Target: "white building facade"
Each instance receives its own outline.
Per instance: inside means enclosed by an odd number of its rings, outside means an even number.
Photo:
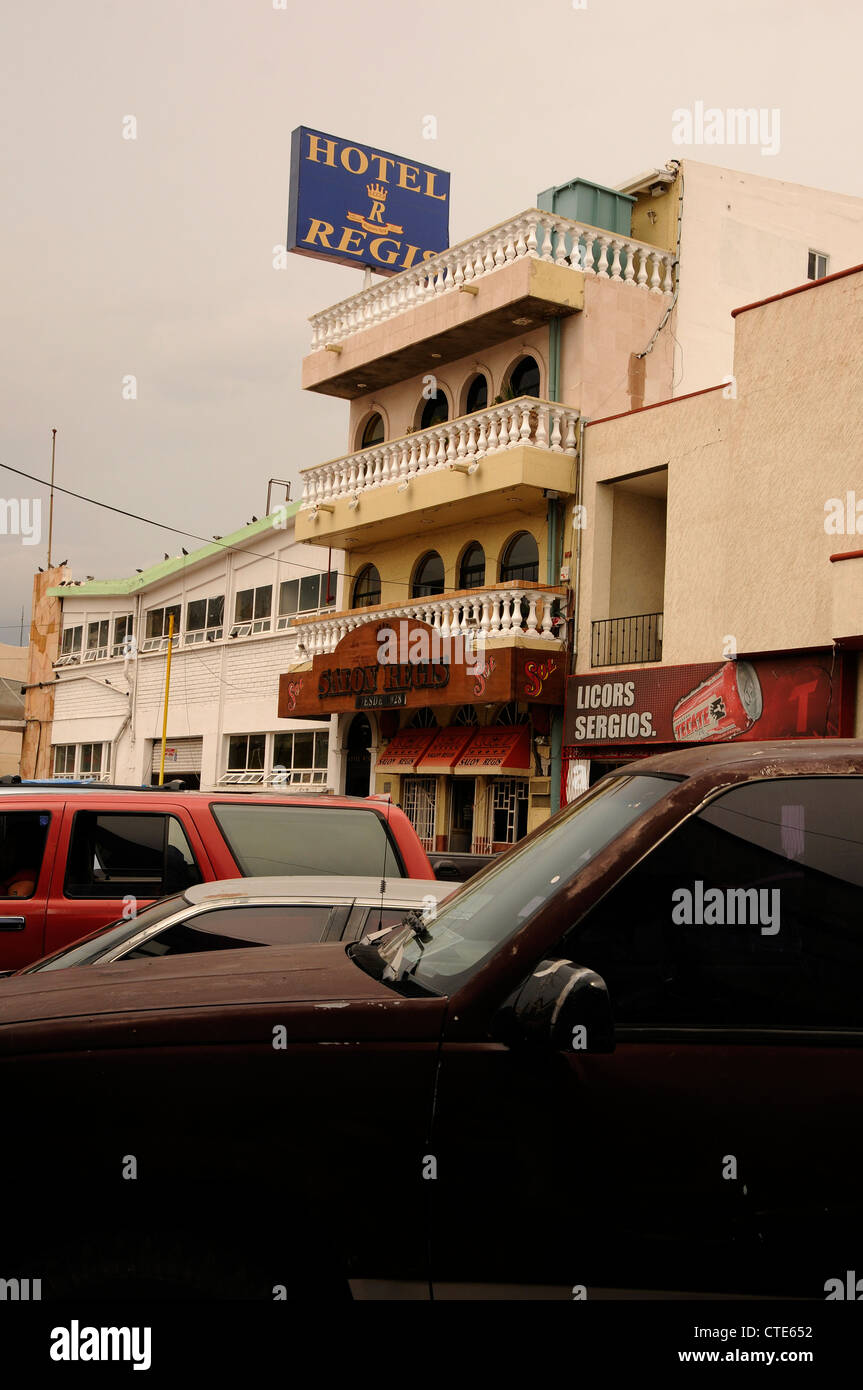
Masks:
[[[337,610],[344,567],[342,552],[327,552],[294,540],[294,503],[267,517],[188,555],[170,559],[134,577],[113,581],[66,582],[48,592],[62,602],[62,621],[51,734],[53,777],[84,777],[124,784],[158,784],[161,764],[170,620],[173,626],[164,769],[165,783],[179,777],[189,787],[266,791],[339,791],[334,718],[314,722],[277,718],[278,677],[294,657],[297,640],[294,618]]]

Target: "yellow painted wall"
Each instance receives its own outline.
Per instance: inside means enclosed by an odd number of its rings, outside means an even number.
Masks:
[[[483,545],[486,557],[486,583],[498,583],[502,556],[510,540],[520,531],[529,531],[537,541],[539,552],[539,582],[544,584],[547,571],[547,533],[545,508],[531,512],[514,507],[510,510],[458,527],[423,527],[421,534],[390,541],[380,547],[355,548],[348,553],[346,567],[351,579],[348,597],[349,604],[354,578],[367,563],[375,564],[381,576],[381,604],[402,602],[410,595],[410,585],[418,562],[428,550],[437,550],[443,560],[445,573],[445,591],[457,590],[460,560],[468,544],[475,539]]]

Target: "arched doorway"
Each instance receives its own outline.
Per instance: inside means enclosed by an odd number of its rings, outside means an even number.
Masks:
[[[368,797],[370,789],[370,774],[372,733],[369,721],[365,714],[359,713],[353,719],[348,733],[347,746],[345,795]]]

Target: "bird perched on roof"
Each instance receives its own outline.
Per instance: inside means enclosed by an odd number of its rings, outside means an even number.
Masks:
[[[189,552],[185,549],[186,548],[181,547],[182,553],[185,556],[187,556]]]
[[[60,562],[58,567],[63,567],[67,565],[69,561],[64,559]]]
[[[143,573],[143,570],[139,568],[137,570],[136,568],[136,573],[141,574],[139,573]]]
[[[257,516],[253,515],[251,519],[251,523],[256,523],[258,520]]]
[[[164,560],[166,560],[166,561],[170,558],[167,552],[164,555]]]

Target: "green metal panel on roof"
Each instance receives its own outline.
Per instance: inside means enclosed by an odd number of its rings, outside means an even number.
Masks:
[[[570,182],[549,188],[538,195],[537,206],[541,209],[618,235],[631,236],[631,211],[636,197],[581,179],[575,179]]]
[[[50,587],[47,591],[50,596],[65,597],[71,594],[80,595],[118,596],[137,592],[177,573],[273,529],[275,516],[282,515],[287,519],[294,517],[300,509],[301,501],[295,501],[272,513],[267,517],[243,527],[184,556],[172,557],[130,577]]]

